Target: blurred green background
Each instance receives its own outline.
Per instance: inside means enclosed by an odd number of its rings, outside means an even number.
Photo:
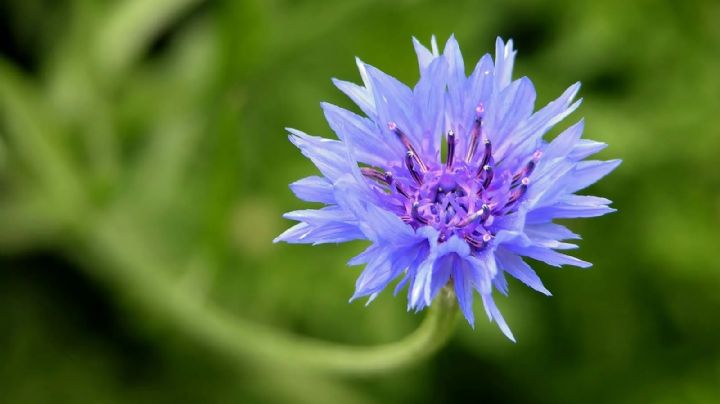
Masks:
[[[227,403],[232,402],[371,403],[481,402],[486,403],[720,403],[720,110],[720,3],[716,1],[434,1],[180,0],[2,0],[0,14],[0,403]],[[442,42],[453,32],[458,37],[469,69],[493,45],[496,35],[514,39],[519,51],[515,76],[529,75],[537,87],[539,104],[549,101],[578,79],[586,102],[567,124],[586,116],[586,137],[610,144],[600,157],[625,160],[617,171],[588,191],[612,199],[619,212],[602,218],[568,222],[583,238],[577,255],[595,264],[590,271],[535,266],[554,296],[551,300],[512,281],[510,298],[498,301],[519,342],[512,345],[476,306],[476,331],[461,322],[450,344],[431,360],[411,369],[363,378],[291,374],[248,366],[206,338],[207,317],[173,313],[174,305],[202,308],[300,334],[354,345],[396,341],[414,329],[423,316],[405,312],[405,300],[384,293],[369,307],[347,303],[360,268],[347,268],[345,262],[363,248],[363,243],[314,247],[271,244],[271,239],[289,225],[281,213],[306,206],[293,197],[286,184],[316,171],[286,139],[284,126],[332,137],[319,108],[320,101],[351,105],[330,83],[331,76],[358,82],[354,55],[411,84],[418,76],[411,35],[427,43],[432,33]]]

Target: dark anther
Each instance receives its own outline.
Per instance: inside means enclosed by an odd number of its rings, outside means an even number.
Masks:
[[[422,224],[428,224],[428,220],[421,215],[419,211],[419,202],[415,201],[412,205],[411,214],[413,218],[417,221]]]
[[[384,174],[380,171],[374,168],[368,167],[363,167],[360,169],[362,174],[366,177],[384,184],[389,184],[387,178],[387,174]]]
[[[407,169],[413,178],[418,184],[422,184],[422,177],[418,171],[415,168],[416,155],[413,151],[409,150],[406,155],[405,161]]]
[[[484,112],[484,106],[480,103],[476,109],[476,118],[473,124],[470,135],[470,140],[468,144],[467,152],[466,157],[466,162],[471,162],[473,158],[476,151],[478,142],[481,136],[482,130],[482,116]]]
[[[484,165],[482,169],[482,173],[483,172],[485,176],[483,182],[483,188],[486,189],[489,187],[492,181],[494,175],[492,166],[488,165]]]
[[[520,187],[515,190],[510,197],[508,201],[505,205],[505,207],[507,207],[515,203],[516,202],[526,193],[529,182],[529,179],[526,177],[524,177],[521,182],[521,183]]]
[[[398,138],[401,142],[408,152],[412,152],[418,166],[422,172],[427,172],[427,167],[421,159],[412,145],[407,135],[399,128],[395,122],[388,122],[388,128],[397,135]]]
[[[447,157],[446,164],[447,168],[451,168],[453,164],[454,154],[455,153],[456,137],[454,131],[450,130],[447,135]]]
[[[483,167],[488,164],[489,164],[492,156],[492,147],[491,143],[489,139],[485,139],[484,144],[484,153],[483,158],[479,166],[479,167]]]

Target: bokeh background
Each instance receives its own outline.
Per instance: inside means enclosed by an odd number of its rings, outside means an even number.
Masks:
[[[720,403],[720,3],[716,1],[461,1],[155,0],[2,0],[0,8],[0,403],[228,403],[232,402],[377,403],[479,402],[488,403]],[[432,33],[442,42],[453,32],[460,42],[468,68],[493,46],[496,35],[514,39],[519,51],[515,76],[529,75],[537,87],[539,104],[549,101],[578,79],[585,102],[567,123],[586,117],[586,137],[610,144],[600,157],[624,159],[622,166],[588,191],[612,199],[619,213],[596,219],[570,221],[569,226],[584,236],[578,255],[595,264],[591,270],[536,268],[555,297],[547,298],[512,281],[510,298],[498,301],[519,342],[508,342],[477,306],[478,322],[475,331],[462,322],[448,346],[423,365],[375,377],[291,375],[249,367],[207,339],[207,319],[199,309],[188,315],[174,313],[172,307],[198,307],[222,313],[226,321],[251,321],[294,333],[355,345],[395,341],[414,330],[423,316],[405,312],[405,302],[384,292],[369,308],[347,302],[360,269],[346,267],[347,259],[363,249],[362,243],[313,247],[271,244],[271,239],[289,225],[280,214],[306,205],[294,199],[286,184],[316,171],[286,139],[284,126],[332,137],[319,107],[320,100],[351,107],[330,82],[331,76],[358,82],[355,55],[410,84],[419,76],[410,40],[413,35],[427,43]]]

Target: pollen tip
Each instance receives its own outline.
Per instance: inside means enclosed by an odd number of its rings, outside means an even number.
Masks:
[[[389,121],[387,125],[389,130],[393,131],[397,129],[397,124],[393,121]]]
[[[483,170],[486,171],[491,171],[492,169],[492,167],[488,164],[487,164],[483,166]]]
[[[530,183],[530,179],[528,177],[524,177],[521,181],[522,184],[527,186]]]
[[[475,110],[478,115],[482,114],[485,111],[483,103],[479,103]]]
[[[541,158],[543,154],[542,151],[538,150],[536,151],[535,151],[533,155],[533,159],[536,161],[540,159]]]
[[[485,233],[482,238],[485,243],[486,241],[486,243],[492,240],[492,235],[490,235],[489,233]]]

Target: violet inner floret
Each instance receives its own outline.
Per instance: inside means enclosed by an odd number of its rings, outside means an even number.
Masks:
[[[542,136],[576,109],[581,101],[573,101],[580,84],[571,85],[560,97],[534,113],[535,91],[529,78],[511,79],[515,53],[511,41],[497,40],[495,59],[485,54],[469,77],[465,75],[464,63],[457,42],[451,36],[441,55],[433,38],[431,50],[414,41],[420,67],[421,79],[412,89],[376,69],[357,60],[364,86],[336,80],[335,84],[359,106],[366,118],[330,104],[322,104],[328,122],[340,140],[321,139],[290,128],[290,140],[318,167],[323,177],[312,176],[291,184],[292,191],[303,200],[326,204],[323,208],[288,212],[285,217],[300,222],[274,240],[292,243],[334,243],[360,239],[369,240],[372,244],[349,264],[366,266],[356,283],[353,299],[367,295],[371,301],[394,280],[399,279],[395,292],[408,287],[408,308],[418,311],[430,305],[437,293],[448,284],[454,288],[459,307],[470,324],[475,324],[471,301],[477,291],[489,318],[496,323],[508,338],[515,340],[494,301],[493,291],[508,294],[507,274],[542,293],[550,295],[537,274],[522,258],[527,257],[553,265],[587,267],[591,264],[560,252],[577,246],[564,241],[580,237],[553,220],[558,219],[599,216],[613,211],[608,199],[575,194],[611,172],[621,161],[584,160],[604,148],[606,144],[582,139],[583,121],[575,123],[548,143]],[[445,141],[446,157],[441,159],[441,142]]]
[[[418,155],[408,136],[392,121],[388,123],[388,129],[396,134],[401,143],[407,149],[404,167],[412,181],[406,181],[400,178],[394,184],[387,180],[388,173],[376,168],[364,167],[360,170],[364,176],[372,180],[396,203],[391,205],[403,220],[415,229],[429,225],[438,230],[438,242],[442,242],[455,235],[467,241],[475,253],[482,250],[494,235],[491,225],[495,217],[511,213],[525,194],[530,183],[529,177],[542,154],[539,150],[534,153],[528,163],[512,175],[512,181],[509,187],[504,187],[495,176],[493,168],[492,143],[486,138],[482,140],[482,152],[479,156],[475,154],[482,134],[482,116],[484,109],[481,103],[476,109],[477,115],[470,136],[466,157],[459,161],[455,161],[456,139],[454,131],[450,130],[445,138],[447,143],[447,156],[444,163],[425,163]]]

